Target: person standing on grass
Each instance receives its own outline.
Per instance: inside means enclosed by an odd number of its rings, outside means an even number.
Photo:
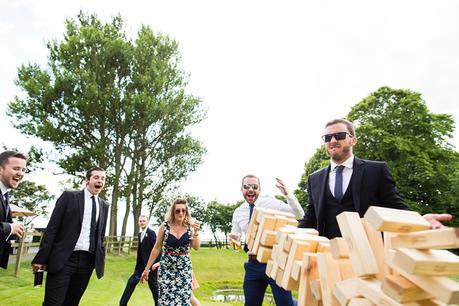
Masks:
[[[24,226],[19,223],[13,223],[12,218],[11,209],[9,201],[11,190],[17,188],[24,177],[26,169],[26,163],[27,157],[21,153],[13,151],[5,151],[0,154],[0,238],[0,267],[6,269],[8,264],[9,257],[11,246],[11,241],[22,237],[24,230]]]
[[[32,262],[32,268],[34,272],[47,269],[48,273],[46,280],[45,293],[43,305],[60,305],[69,306],[78,305],[87,287],[94,268],[99,279],[104,275],[105,252],[103,242],[104,240],[109,204],[98,196],[105,184],[105,170],[100,167],[93,167],[86,172],[86,187],[80,191],[64,191],[57,201],[49,222],[43,235],[39,250]]]
[[[165,217],[166,221],[160,225],[156,242],[144,271],[141,277],[141,281],[148,280],[153,263],[159,255],[163,247],[158,275],[159,289],[159,305],[189,305],[192,297],[192,266],[189,253],[191,247],[197,251],[200,247],[200,239],[199,235],[200,223],[194,220],[191,216],[186,199],[177,198],[171,205]]]
[[[293,213],[298,219],[303,217],[304,211],[295,196],[289,193],[284,183],[280,179],[276,178],[276,186],[287,199],[287,204],[277,199],[265,198],[258,200],[261,188],[260,181],[257,176],[249,174],[243,177],[241,187],[242,194],[246,202],[242,204],[234,211],[232,221],[232,229],[229,238],[238,241],[243,233],[246,233],[248,226],[254,207],[257,207]],[[248,261],[244,263],[245,273],[243,287],[246,306],[261,306],[263,302],[265,292],[268,285],[270,285],[277,306],[291,306],[296,304],[292,297],[291,292],[284,289],[277,285],[274,280],[266,275],[266,264],[258,262],[255,255],[249,252],[248,255]],[[244,250],[248,252],[248,248],[244,245]]]
[[[138,236],[138,243],[136,264],[134,272],[129,279],[127,283],[119,304],[121,306],[126,306],[135,288],[139,281],[147,263],[152,249],[156,242],[156,233],[148,227],[149,219],[146,215],[141,215],[138,219],[138,224],[141,230]],[[155,306],[158,305],[158,295],[157,268],[159,265],[160,256],[158,256],[153,265],[153,271],[148,280],[148,284],[153,297]]]

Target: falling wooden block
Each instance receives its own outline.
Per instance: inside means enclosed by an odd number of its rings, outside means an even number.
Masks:
[[[295,260],[293,264],[291,275],[291,276],[294,280],[299,281],[300,279],[302,264],[302,260]]]
[[[403,234],[398,234],[394,236],[390,237],[390,240],[392,248],[397,248],[402,247],[420,249],[452,249],[459,248],[459,228],[454,228],[450,227],[450,228],[435,229]]]
[[[317,254],[313,253],[303,253],[302,263],[301,276],[299,281],[298,298],[298,306],[317,306],[319,303],[313,296],[310,285],[310,281],[319,277],[317,267],[317,260],[316,258]]]
[[[246,234],[246,244],[248,244],[249,240],[255,237],[257,231],[257,227],[259,226],[255,226],[258,224],[257,219],[259,209],[257,209],[256,206],[253,210],[252,215],[250,219]]]
[[[312,235],[306,234],[300,234],[294,233],[292,234],[288,234],[286,240],[284,244],[284,250],[289,251],[292,243],[292,241],[304,241],[309,243],[310,244],[310,248],[307,252],[316,252],[318,247],[319,243],[323,242],[325,243],[329,243],[329,239],[325,237],[321,236]]]
[[[447,304],[455,304],[459,303],[459,283],[455,282],[455,281],[444,276],[431,276],[415,275],[405,271],[400,267],[396,265],[393,261],[394,252],[390,253],[388,252],[386,257],[386,261],[388,265],[399,273],[404,277],[418,286],[422,289],[430,294],[440,301]]]
[[[419,275],[431,275],[435,276],[446,275],[452,275],[459,274],[459,256],[458,256],[451,252],[446,250],[422,250],[403,248],[396,249],[392,262],[407,272]]]
[[[355,212],[343,212],[336,217],[343,237],[346,241],[349,252],[349,257],[352,261],[353,269],[357,277],[379,274],[379,269],[375,257],[371,248],[364,228],[361,222],[359,214]]]
[[[261,237],[260,243],[265,246],[270,246],[271,248],[274,244],[276,239],[277,233],[276,231],[270,230],[264,230]]]
[[[263,212],[263,214],[280,216],[284,216],[288,218],[295,218],[295,215],[291,213],[277,210],[262,208],[258,208],[258,210]]]
[[[328,242],[319,242],[317,246],[316,252],[318,253],[325,252],[330,252],[330,243]]]
[[[351,260],[347,258],[343,258],[341,259],[337,259],[338,264],[339,266],[341,278],[343,280],[354,278],[356,277],[355,273],[354,272]]]
[[[336,282],[341,281],[341,277],[339,271],[339,266],[336,260],[335,261],[330,253],[317,253],[317,264],[318,268],[321,287],[322,297],[323,303],[330,306],[339,305],[338,301],[336,299],[332,293],[333,288]]]
[[[374,255],[375,255],[375,259],[379,269],[379,273],[375,276],[380,280],[384,279],[384,276],[390,273],[390,269],[388,267],[385,263],[384,254],[384,250],[385,250],[381,232],[377,231],[369,224],[368,220],[362,218],[361,220],[367,236],[369,243]]]
[[[400,275],[386,275],[382,283],[381,289],[385,294],[389,296],[393,299],[401,303],[420,300],[430,299],[432,296],[402,276]]]
[[[345,239],[341,237],[337,237],[330,240],[330,247],[333,258],[337,259],[342,258],[349,258],[349,253],[347,245]]]
[[[430,229],[430,223],[423,218],[419,213],[414,211],[394,209],[384,207],[373,206],[369,207],[364,216],[375,230],[383,232],[392,232],[403,233],[419,231]]]
[[[311,245],[307,242],[301,241],[293,241],[292,246],[288,255],[287,261],[285,266],[283,278],[281,283],[280,286],[287,290],[289,290],[286,288],[297,289],[299,287],[293,288],[288,284],[294,285],[294,282],[291,281],[291,273],[295,260],[299,260],[303,258],[303,253],[307,252]]]
[[[273,262],[272,260],[268,260],[266,267],[266,275],[268,275],[268,277],[271,273],[273,266]]]
[[[310,281],[311,291],[314,297],[317,301],[321,301],[322,300],[322,296],[320,283],[320,279],[314,279]]]
[[[288,253],[287,253],[283,251],[278,253],[278,259],[277,257],[278,266],[280,269],[285,270],[285,269],[287,262],[288,257]]]
[[[381,281],[374,279],[359,279],[359,283],[358,290],[362,296],[368,299],[373,303],[377,305],[392,306],[400,306],[401,304],[394,300],[383,292],[381,288]]]
[[[361,295],[358,290],[359,286],[359,279],[357,278],[350,278],[352,279],[341,280],[343,281],[336,282],[332,292],[337,300],[340,304],[340,305],[344,306],[348,305],[349,301],[353,298],[357,297],[361,297]]]
[[[260,247],[260,242],[263,231],[268,230],[273,230],[275,226],[276,220],[277,219],[273,216],[272,216],[265,214],[261,215],[261,221],[259,224],[258,228],[252,248],[249,248],[252,253],[257,254],[258,250],[259,245]]]
[[[374,304],[369,300],[365,298],[352,298],[349,302],[348,306],[377,306]]]
[[[259,261],[261,263],[266,263],[271,259],[272,249],[267,247],[261,246],[259,246],[257,253],[257,261]]]
[[[298,220],[297,220],[293,218],[288,218],[287,225],[289,225],[297,227],[298,225]]]

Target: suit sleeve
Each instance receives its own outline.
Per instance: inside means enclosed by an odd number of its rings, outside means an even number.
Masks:
[[[157,238],[157,236],[154,230],[152,230],[152,248],[153,248],[156,242]],[[156,259],[155,259],[154,263],[160,262],[162,253],[160,252]]]
[[[311,188],[311,176],[309,176],[308,181],[308,185],[307,189],[308,195],[308,203],[306,209],[305,215],[304,215],[303,219],[299,220],[299,222],[298,227],[303,228],[317,228],[317,218],[315,212],[315,207],[312,195]]]
[[[10,223],[6,222],[0,222],[0,240],[2,241],[6,241],[9,237],[11,233],[11,227]]]
[[[58,199],[41,241],[39,250],[32,262],[32,263],[48,265],[48,259],[52,249],[57,234],[60,230],[62,220],[68,203],[71,199],[72,195],[70,192],[64,192]]]
[[[396,187],[395,181],[385,161],[381,169],[382,173],[381,175],[382,179],[381,181],[380,188],[381,201],[385,207],[406,210],[410,210],[410,208],[405,204]]]

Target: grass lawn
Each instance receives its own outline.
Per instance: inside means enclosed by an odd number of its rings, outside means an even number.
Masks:
[[[220,250],[209,248],[202,248],[197,252],[193,251],[191,255],[195,274],[201,287],[194,292],[203,305],[242,305],[242,303],[216,302],[211,300],[214,290],[228,288],[242,288],[243,272],[243,263],[246,259],[246,254],[242,252],[236,252],[229,250]],[[79,305],[85,306],[100,305],[118,305],[119,299],[124,289],[127,280],[133,271],[135,264],[135,252],[130,255],[108,255],[106,259],[105,276],[101,279],[97,279],[94,272],[88,287]],[[44,294],[44,288],[33,288],[33,275],[30,268],[30,260],[23,262],[19,278],[13,277],[15,260],[10,260],[10,264],[7,270],[0,269],[0,304],[12,306],[36,306],[41,305]],[[147,284],[139,284],[131,297],[129,305],[153,305],[153,301]]]

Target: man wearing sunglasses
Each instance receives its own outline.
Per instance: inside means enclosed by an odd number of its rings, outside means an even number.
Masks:
[[[316,228],[321,235],[331,239],[341,235],[336,219],[337,215],[344,211],[351,211],[358,212],[362,218],[368,208],[373,205],[406,210],[410,209],[404,203],[396,188],[395,182],[385,162],[365,160],[359,159],[353,155],[353,147],[357,142],[355,129],[352,123],[344,119],[334,119],[326,124],[323,138],[326,150],[330,158],[329,166],[315,172],[309,176],[307,190],[309,199],[306,214],[300,222],[299,227]],[[443,227],[439,221],[445,221],[451,219],[451,215],[445,214],[429,214],[424,216],[431,224],[432,228]]]
[[[304,211],[295,196],[289,193],[284,183],[280,179],[276,178],[276,186],[287,199],[287,204],[277,199],[264,197],[259,198],[261,188],[259,178],[254,175],[247,175],[242,178],[241,191],[245,201],[233,213],[231,234],[229,234],[229,238],[235,240],[239,240],[242,234],[246,233],[251,215],[255,206],[258,207],[293,213],[298,219],[303,217]],[[256,261],[256,255],[248,252],[248,261],[244,263],[245,273],[243,286],[246,306],[261,306],[267,286],[270,284],[276,305],[288,306],[297,305],[293,300],[291,292],[285,290],[277,285],[273,279],[269,278],[266,274],[266,264]],[[246,245],[243,250],[248,251]]]

